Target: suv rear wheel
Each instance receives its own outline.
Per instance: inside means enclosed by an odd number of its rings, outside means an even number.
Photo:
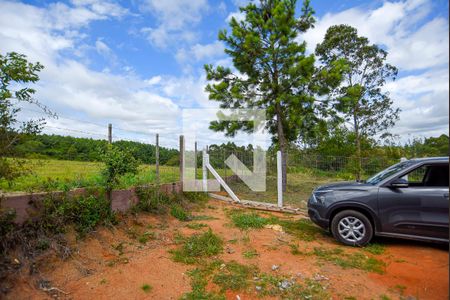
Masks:
[[[373,227],[369,219],[363,214],[357,211],[351,210],[345,210],[336,214],[332,220],[331,225],[331,230],[333,235],[338,241],[347,245],[356,246],[363,246],[367,244],[372,238],[373,234]]]

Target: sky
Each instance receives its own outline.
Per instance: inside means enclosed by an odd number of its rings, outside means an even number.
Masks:
[[[48,118],[44,132],[50,133],[106,139],[107,123],[113,123],[113,138],[153,143],[157,132],[163,146],[176,147],[182,130],[182,109],[216,108],[218,104],[209,100],[204,90],[206,82],[203,64],[231,66],[231,61],[224,52],[224,45],[217,40],[218,30],[226,28],[231,17],[243,18],[238,8],[246,4],[245,0],[214,1],[202,0],[145,0],[119,1],[85,0],[59,1],[0,1],[0,54],[15,51],[27,55],[30,61],[42,63],[45,67],[36,86],[36,98],[58,115],[58,119]],[[388,51],[388,61],[399,69],[398,79],[388,83],[385,88],[390,94],[396,107],[401,107],[400,119],[391,131],[403,142],[414,137],[428,137],[448,133],[449,89],[449,41],[448,0],[367,1],[357,0],[311,0],[317,21],[314,27],[299,38],[307,42],[307,50],[310,54],[322,39],[328,27],[337,24],[346,24],[356,27],[359,33]],[[225,140],[221,134],[208,131],[206,121],[198,128],[203,143],[216,143]],[[43,115],[34,107],[24,107],[19,118],[26,119]],[[245,136],[239,135],[236,141],[245,143]]]

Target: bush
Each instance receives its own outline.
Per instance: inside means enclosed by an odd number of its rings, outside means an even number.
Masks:
[[[159,192],[157,187],[136,187],[136,194],[138,198],[138,202],[132,210],[135,212],[141,211],[159,214],[163,214],[167,212],[168,206],[171,202],[169,197],[163,193]]]
[[[118,182],[120,176],[127,174],[136,174],[138,170],[139,163],[127,149],[123,150],[117,147],[112,145],[108,145],[106,152],[102,156],[102,160],[105,164],[105,168],[103,169],[102,174],[105,178],[106,184],[107,189],[112,189]]]
[[[116,221],[115,215],[110,208],[109,201],[104,197],[95,197],[94,195],[82,196],[78,196],[73,198],[65,196],[50,196],[45,199],[42,204],[42,212],[39,220],[35,221],[47,232],[52,233],[59,233],[64,232],[67,225],[73,224],[76,230],[80,236],[83,236],[94,229],[97,225],[102,224],[106,225],[115,223]]]

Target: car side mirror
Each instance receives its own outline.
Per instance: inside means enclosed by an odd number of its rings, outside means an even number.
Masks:
[[[394,188],[405,188],[409,186],[409,185],[408,181],[402,178],[398,178],[391,182],[390,186]]]

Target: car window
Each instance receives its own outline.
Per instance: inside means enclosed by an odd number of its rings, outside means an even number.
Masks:
[[[366,182],[373,185],[377,184],[387,178],[411,166],[414,162],[410,161],[405,161],[396,164],[378,173],[372,177],[367,180]]]
[[[424,186],[431,186],[448,187],[449,185],[449,170],[448,165],[432,165],[434,166],[430,166],[425,175],[423,180]]]
[[[443,164],[441,165],[425,165],[415,169],[410,172],[401,178],[406,179],[411,187],[417,186],[440,187],[449,187],[449,172],[448,165]]]
[[[429,166],[422,166],[420,167],[415,169],[410,172],[402,177],[403,179],[407,180],[410,186],[423,186],[423,183],[425,175]]]

